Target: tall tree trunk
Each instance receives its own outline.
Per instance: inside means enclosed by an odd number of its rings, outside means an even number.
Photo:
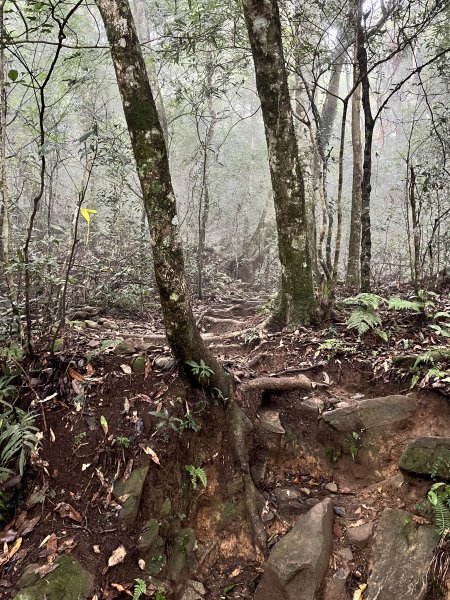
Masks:
[[[315,305],[312,273],[305,216],[305,206],[304,185],[298,157],[298,151],[293,122],[282,43],[280,19],[276,0],[244,0],[243,7],[254,62],[257,88],[260,99],[267,143],[270,170],[273,190],[278,234],[278,244],[282,275],[279,312],[279,316],[291,326],[310,321],[315,311]]]
[[[414,249],[413,264],[413,283],[416,294],[419,289],[420,277],[421,241],[420,222],[419,211],[417,205],[415,192],[416,190],[416,173],[413,165],[410,165],[409,197],[409,203],[410,203],[413,240]]]
[[[361,289],[364,293],[370,291],[371,279],[371,229],[370,210],[371,188],[372,158],[372,151],[373,135],[375,123],[372,113],[370,101],[370,86],[368,72],[368,66],[367,53],[364,36],[365,36],[362,21],[362,7],[360,4],[356,24],[357,33],[356,38],[357,57],[362,89],[362,104],[364,116],[364,122],[365,140],[364,149],[363,172],[361,190]]]
[[[198,363],[202,360],[214,371],[207,383],[208,387],[217,388],[224,397],[230,397],[233,392],[233,382],[231,377],[223,368],[205,345],[195,324],[184,268],[184,260],[175,199],[171,179],[166,144],[146,69],[128,0],[96,0],[105,26],[134,154],[150,230],[156,281],[159,290],[167,338],[176,358],[184,363],[191,361]]]
[[[352,96],[351,103],[352,108],[351,125],[353,164],[352,179],[352,198],[350,224],[349,246],[348,255],[348,264],[346,278],[347,286],[359,289],[360,285],[360,260],[361,238],[361,206],[362,184],[362,148],[361,125],[361,87],[359,84]],[[355,85],[359,79],[359,71],[355,55],[355,62],[353,68],[353,84]]]
[[[210,56],[208,62],[206,68],[206,91],[209,122],[206,128],[205,137],[203,141],[202,183],[199,200],[198,215],[198,237],[197,260],[197,272],[198,294],[199,298],[203,300],[203,275],[204,251],[206,236],[206,230],[210,209],[209,167],[215,128],[217,121],[217,115],[214,106],[212,91],[212,76],[214,67]]]

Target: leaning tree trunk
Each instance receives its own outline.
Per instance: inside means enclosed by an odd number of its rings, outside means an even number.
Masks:
[[[161,125],[145,66],[128,0],[96,0],[105,26],[134,154],[150,230],[156,281],[160,295],[166,333],[175,357],[184,363],[190,360],[198,363],[202,360],[214,371],[207,383],[209,388],[217,388],[224,397],[231,397],[233,390],[233,383],[231,378],[207,348],[201,337],[194,320],[184,269],[184,260],[175,199],[170,174],[167,150]]]
[[[291,326],[310,321],[315,310],[312,272],[305,216],[305,201],[303,180],[299,162],[297,144],[293,122],[282,43],[280,19],[276,0],[244,0],[243,7],[254,62],[257,88],[260,99],[267,143],[270,170],[273,190],[278,234],[278,244],[282,273],[279,316]]]
[[[352,198],[350,224],[349,246],[348,255],[348,264],[346,278],[347,286],[359,289],[360,285],[360,260],[361,238],[361,204],[362,182],[362,150],[361,127],[361,86],[358,84],[352,96],[352,111],[351,124],[352,146],[353,160],[352,183]],[[356,61],[353,68],[353,85],[357,84],[359,77],[359,71]]]

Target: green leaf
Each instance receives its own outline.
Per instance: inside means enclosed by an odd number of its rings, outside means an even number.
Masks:
[[[102,415],[100,418],[100,423],[104,432],[105,436],[108,434],[108,423],[106,418]]]
[[[19,74],[17,70],[15,69],[10,69],[8,73],[8,78],[13,82],[17,80]]]

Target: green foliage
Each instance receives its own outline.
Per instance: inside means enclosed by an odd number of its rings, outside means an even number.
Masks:
[[[376,294],[368,293],[361,293],[357,295],[343,300],[343,303],[347,305],[354,306],[359,306],[376,311],[380,308],[380,306],[386,302],[384,298]]]
[[[189,411],[185,414],[183,419],[174,416],[169,413],[167,409],[160,411],[150,411],[149,414],[155,417],[159,420],[157,427],[158,430],[165,429],[170,429],[180,434],[189,429],[197,432],[201,430],[201,425],[199,425]]]
[[[423,308],[423,303],[416,301],[411,301],[403,299],[396,297],[394,297],[389,299],[388,305],[388,309],[393,310],[411,310],[417,313],[421,312]]]
[[[185,468],[189,474],[191,479],[191,483],[194,490],[197,488],[197,479],[202,484],[205,489],[207,486],[207,476],[205,472],[201,467],[197,467],[193,465],[186,465]]]
[[[341,457],[342,453],[341,449],[335,449],[331,447],[326,447],[325,450],[325,454],[328,459],[331,463],[336,463],[340,457]]]
[[[193,374],[198,380],[201,383],[208,381],[210,377],[214,372],[201,358],[199,363],[192,361],[186,361],[186,364],[190,366]]]
[[[8,403],[4,400],[0,400],[0,404],[6,409],[0,415],[0,480],[6,479],[9,476],[14,473],[13,466],[15,461],[18,460],[18,469],[21,476],[23,474],[26,460],[30,452],[35,452],[39,443],[38,430],[34,425],[35,419],[35,415],[24,411]]]
[[[347,320],[347,327],[350,329],[356,329],[359,336],[363,335],[369,331],[374,329],[381,325],[381,319],[376,310],[370,307],[364,307],[356,309],[352,312]]]
[[[147,586],[144,580],[138,578],[134,580],[133,600],[138,600],[140,599],[142,595],[146,595],[147,587]]]
[[[166,597],[163,588],[160,587],[156,592],[155,596],[155,600],[166,600]]]
[[[433,484],[427,494],[427,497],[430,503],[436,530],[440,535],[446,535],[450,529],[450,485],[442,482],[438,482]]]
[[[114,438],[113,443],[121,447],[125,448],[129,448],[130,444],[131,443],[129,438],[126,436],[118,436]]]
[[[348,439],[350,452],[352,457],[353,461],[355,461],[359,450],[361,445],[361,436],[358,432],[354,431],[353,431],[349,437]]]

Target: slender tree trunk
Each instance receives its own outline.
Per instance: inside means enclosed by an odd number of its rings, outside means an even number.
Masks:
[[[311,263],[308,242],[305,214],[305,200],[303,179],[298,158],[298,151],[293,122],[282,43],[280,19],[276,0],[244,0],[243,7],[254,62],[257,88],[260,99],[265,129],[277,224],[279,256],[281,264],[282,278],[279,311],[279,316],[291,326],[310,321],[315,311],[315,304]]]
[[[361,289],[364,293],[370,291],[371,279],[371,229],[370,210],[371,188],[372,158],[372,147],[375,122],[372,114],[370,102],[370,86],[368,74],[368,65],[361,14],[361,7],[360,5],[357,21],[357,32],[356,41],[358,65],[360,73],[362,90],[362,104],[364,116],[364,126],[365,136],[361,201]]]
[[[409,197],[411,212],[411,219],[413,231],[413,243],[414,247],[413,266],[413,282],[414,288],[417,292],[419,288],[420,278],[420,258],[421,251],[420,230],[419,211],[418,211],[415,193],[416,189],[416,173],[413,165],[410,165]]]
[[[346,279],[347,286],[359,289],[360,285],[360,260],[361,238],[361,205],[362,183],[362,148],[361,125],[361,86],[359,84],[351,98],[352,114],[351,130],[352,140],[353,168],[352,175],[352,198],[350,224],[350,228],[347,272]],[[355,55],[355,62],[353,68],[353,85],[359,80],[359,71]]]
[[[341,124],[340,144],[338,164],[338,185],[336,206],[337,210],[337,219],[336,236],[332,275],[334,285],[336,284],[338,276],[338,271],[340,255],[342,232],[342,200],[343,186],[344,164],[345,136],[348,106],[348,102],[347,99],[344,103]]]
[[[212,152],[212,146],[217,118],[216,112],[214,106],[212,92],[212,84],[213,64],[209,58],[206,70],[206,90],[209,124],[208,122],[203,145],[203,155],[202,184],[200,193],[198,215],[198,237],[197,260],[197,272],[198,294],[199,298],[203,300],[203,277],[204,249],[206,237],[206,230],[210,209],[209,167],[210,160],[210,156]]]
[[[156,281],[159,290],[167,338],[176,358],[182,362],[193,361],[198,363],[202,360],[214,371],[206,383],[211,388],[217,388],[224,397],[230,397],[233,392],[233,381],[205,345],[195,324],[184,268],[184,260],[175,199],[170,175],[168,158],[163,129],[160,122],[130,8],[127,0],[96,0],[105,26],[134,154],[150,230]]]

